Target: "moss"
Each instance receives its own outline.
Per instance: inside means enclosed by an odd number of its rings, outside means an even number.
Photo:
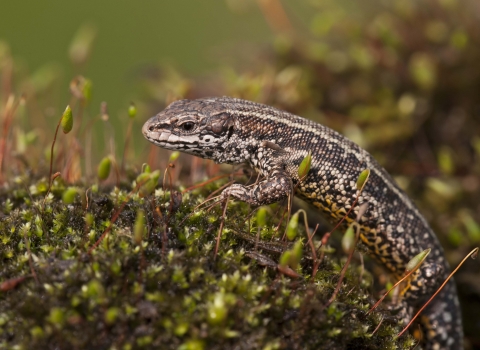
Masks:
[[[3,282],[23,275],[29,277],[15,287],[0,293],[0,345],[6,348],[147,348],[152,347],[193,349],[262,348],[394,349],[408,346],[412,340],[407,337],[395,341],[394,336],[400,329],[395,321],[384,321],[376,333],[371,333],[385,316],[375,312],[368,316],[370,278],[364,279],[358,289],[359,267],[352,264],[337,300],[324,310],[324,305],[335,289],[340,262],[328,256],[314,282],[310,282],[311,260],[304,256],[301,268],[303,275],[300,279],[292,279],[268,267],[264,267],[246,255],[254,249],[254,241],[246,239],[249,222],[244,222],[251,208],[241,203],[230,203],[218,255],[214,255],[215,239],[219,226],[220,207],[209,212],[192,210],[219,182],[206,189],[197,190],[184,196],[182,203],[175,212],[169,209],[169,195],[139,197],[134,195],[123,208],[114,224],[112,218],[121,204],[120,198],[127,199],[128,189],[102,189],[90,194],[87,208],[78,195],[70,205],[61,200],[58,183],[43,207],[44,193],[40,191],[27,202],[18,200],[16,193],[26,187],[18,183],[1,195],[10,215],[1,217],[2,242],[0,249],[2,264],[0,278]],[[132,236],[137,210],[145,211],[147,233],[139,245]],[[98,247],[88,255],[88,251],[109,225],[113,228]],[[257,253],[277,262],[280,254],[261,248]],[[36,278],[31,275],[29,259],[33,262]],[[45,180],[40,180],[27,186],[39,187]],[[251,219],[251,231],[256,231],[256,222]],[[273,227],[274,222],[268,222],[268,227]],[[75,190],[86,193],[81,187]],[[31,256],[25,245],[29,245]]]

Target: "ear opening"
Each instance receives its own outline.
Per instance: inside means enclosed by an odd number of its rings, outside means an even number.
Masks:
[[[227,139],[229,140],[233,134],[234,130],[234,125],[231,125],[228,130]]]

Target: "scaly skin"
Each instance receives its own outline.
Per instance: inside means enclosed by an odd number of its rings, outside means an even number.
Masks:
[[[361,204],[368,201],[368,209],[360,220],[361,228],[360,237],[371,255],[397,278],[404,274],[406,265],[414,256],[429,247],[432,251],[422,266],[413,276],[402,293],[404,321],[408,320],[434,292],[448,275],[449,267],[440,244],[431,228],[412,202],[388,174],[373,158],[370,154],[351,141],[329,128],[272,107],[244,100],[224,97],[176,101],[145,123],[142,130],[145,137],[151,142],[163,148],[177,150],[221,163],[250,165],[263,175],[264,180],[251,187],[235,184],[225,189],[222,194],[223,199],[229,196],[256,206],[274,203],[286,198],[295,187],[296,195],[317,207],[332,221],[339,221],[351,207],[357,195],[356,181],[361,171],[367,168],[371,171],[369,179],[347,221],[351,221],[355,218]],[[459,304],[455,284],[451,280],[423,313],[420,321],[423,329],[423,346],[427,349],[463,349],[463,336]],[[307,177],[300,182],[298,175],[298,166],[310,150],[312,154],[312,163]]]

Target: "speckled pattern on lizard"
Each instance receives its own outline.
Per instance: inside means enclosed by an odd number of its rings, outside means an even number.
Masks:
[[[263,180],[252,186],[246,187],[240,184],[234,184],[222,191],[221,198],[234,198],[255,206],[269,204],[283,200],[295,189],[296,195],[317,207],[333,222],[340,220],[348,211],[357,197],[356,180],[363,169],[370,169],[370,177],[356,204],[346,221],[352,221],[363,203],[368,202],[368,208],[360,219],[360,238],[367,247],[370,254],[397,279],[404,274],[407,263],[416,255],[427,248],[431,248],[431,253],[418,271],[411,277],[408,286],[402,290],[401,302],[405,307],[404,323],[410,318],[435,291],[447,276],[450,270],[441,246],[434,233],[416,207],[390,176],[369,153],[337,132],[317,123],[266,105],[229,97],[196,99],[172,102],[164,111],[146,121],[142,130],[145,137],[151,142],[165,149],[177,150],[220,163],[237,164],[248,164],[263,176]],[[454,282],[450,281],[428,307],[423,311],[420,322],[424,333],[422,344],[425,349],[463,349],[463,335],[459,303]],[[311,168],[307,176],[300,181],[297,168],[310,150],[312,154]]]

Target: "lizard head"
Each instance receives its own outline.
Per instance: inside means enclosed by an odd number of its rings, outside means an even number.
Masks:
[[[234,128],[234,118],[228,114],[222,104],[213,98],[207,98],[196,100],[181,100],[173,102],[164,110],[155,116],[149,119],[143,126],[142,131],[146,139],[160,147],[171,150],[176,150],[206,158],[214,158],[215,151],[222,151],[225,141],[229,139],[233,132]]]

